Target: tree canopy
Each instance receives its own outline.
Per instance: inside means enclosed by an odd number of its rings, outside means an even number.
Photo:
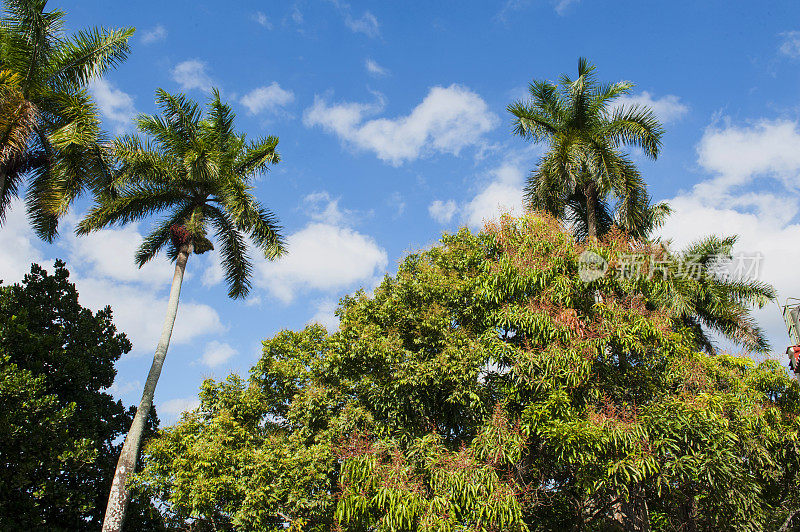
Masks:
[[[263,355],[246,381],[237,376],[203,383],[200,407],[150,441],[143,454],[144,467],[134,481],[140,493],[153,497],[176,526],[190,521],[195,529],[238,530],[326,530],[379,531],[606,530],[615,526],[633,530],[759,530],[776,527],[794,510],[798,467],[798,386],[775,361],[756,364],[748,357],[702,354],[689,329],[671,307],[651,295],[666,287],[663,272],[634,278],[614,275],[612,269],[589,281],[581,273],[583,253],[589,250],[613,264],[636,244],[618,233],[598,242],[578,243],[549,217],[534,215],[519,219],[506,217],[476,235],[465,229],[443,237],[440,245],[404,258],[395,276],[387,277],[371,297],[361,291],[340,301],[340,329],[330,333],[315,324],[300,331],[284,331],[264,342]],[[645,254],[657,251],[649,246],[636,248]]]
[[[119,445],[116,441],[126,430],[133,416],[133,409],[127,409],[104,390],[112,385],[116,373],[113,365],[132,345],[113,325],[110,307],[95,313],[79,305],[77,292],[63,263],[57,260],[52,276],[36,264],[20,284],[0,287],[0,530],[95,530],[99,527]],[[134,528],[158,529],[159,516],[145,498],[135,502],[131,521]],[[148,423],[148,434],[152,432],[158,421],[154,412]]]

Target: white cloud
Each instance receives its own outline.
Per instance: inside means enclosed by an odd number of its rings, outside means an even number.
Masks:
[[[291,17],[294,22],[299,25],[303,23],[304,18],[302,13],[296,5],[295,5],[291,14]]]
[[[109,81],[102,79],[91,79],[88,85],[89,89],[97,103],[101,113],[113,126],[115,134],[119,135],[123,133],[134,129],[134,120],[137,114],[134,104],[133,97],[121,90],[113,86]]]
[[[364,283],[384,270],[388,263],[387,253],[370,237],[350,229],[320,222],[312,222],[301,230],[290,235],[287,239],[288,253],[278,261],[257,263],[256,283],[266,288],[277,298],[287,303],[293,300],[298,292],[310,290],[331,291],[347,288],[359,283]]]
[[[207,287],[214,286],[222,282],[224,278],[224,272],[218,250],[214,249],[206,254],[205,264],[205,268],[202,279],[202,284]]]
[[[492,179],[464,208],[464,215],[468,225],[477,229],[482,227],[485,222],[496,218],[503,213],[511,213],[518,216],[524,213],[522,204],[524,175],[530,169],[517,158],[512,158],[504,162],[497,168],[488,173]]]
[[[624,106],[636,105],[649,107],[663,124],[676,121],[682,118],[689,110],[687,105],[683,104],[678,96],[672,95],[666,95],[660,98],[654,98],[652,94],[647,91],[633,95],[624,95],[615,100],[615,106],[626,105]]]
[[[177,64],[172,71],[172,78],[180,85],[181,89],[186,91],[194,89],[204,90],[209,90],[212,86],[213,82],[206,71],[207,67],[206,63],[198,59],[190,59]]]
[[[63,234],[63,241],[69,248],[72,261],[78,262],[93,277],[128,282],[135,281],[156,288],[165,286],[172,280],[174,267],[163,253],[139,269],[134,262],[135,254],[143,239],[142,235],[138,232],[138,223],[132,223],[120,228],[103,229],[80,237],[71,232]]]
[[[266,15],[263,12],[259,11],[253,15],[253,20],[257,22],[260,25],[270,30],[271,30],[273,26]]]
[[[156,259],[140,270],[134,264],[134,251],[142,239],[135,224],[119,229],[107,229],[79,238],[74,235],[75,216],[67,216],[60,226],[61,238],[56,245],[66,254],[66,264],[71,273],[70,280],[77,286],[80,304],[95,311],[110,305],[113,311],[113,320],[119,331],[126,333],[133,344],[135,355],[150,353],[154,350],[160,336],[167,305],[167,291],[175,267],[164,258]],[[46,258],[34,243],[38,241],[28,225],[23,202],[17,199],[12,205],[0,233],[0,278],[7,284],[20,281],[33,261],[45,266],[53,260]],[[217,312],[208,305],[192,301],[187,293],[183,295],[172,336],[171,344],[185,344],[203,335],[223,332],[224,328]],[[201,262],[190,259],[187,271]]]
[[[359,18],[353,18],[352,11],[350,4],[340,0],[329,0],[343,16],[345,25],[352,31],[356,33],[362,33],[370,37],[375,37],[379,36],[379,21],[371,12],[365,11]]]
[[[779,48],[781,54],[794,58],[800,57],[800,31],[789,31],[778,34],[784,39]]]
[[[770,177],[780,181],[789,188],[796,189],[800,182],[800,133],[797,122],[785,120],[761,120],[747,127],[739,127],[727,124],[722,127],[712,126],[707,129],[698,146],[699,162],[704,168],[718,176],[708,187],[701,188],[720,190],[720,187],[729,187],[746,183],[755,177]]]
[[[292,91],[282,89],[276,81],[268,86],[259,87],[249,92],[241,98],[240,102],[248,108],[249,114],[254,115],[266,110],[273,112],[289,104],[294,101],[295,97]]]
[[[421,103],[414,108],[410,114],[393,119],[381,118],[364,121],[367,115],[376,113],[382,108],[382,104],[343,103],[330,105],[322,98],[317,96],[313,105],[304,112],[304,122],[308,127],[319,126],[328,132],[336,134],[340,139],[361,149],[373,151],[380,159],[396,166],[436,152],[458,155],[463,148],[481,144],[485,133],[497,126],[499,120],[480,96],[464,87],[454,84],[448,87],[433,87]]]
[[[153,352],[159,340],[168,302],[167,297],[138,283],[127,283],[82,276],[74,272],[71,278],[78,287],[80,304],[96,311],[108,305],[112,306],[114,322],[119,330],[127,335],[133,344],[135,356]],[[171,345],[186,344],[200,336],[224,332],[224,328],[217,312],[208,305],[187,300],[185,296],[180,303],[171,339]],[[80,263],[70,259],[69,264],[76,269],[80,268]]]
[[[157,410],[159,417],[162,417],[165,425],[174,422],[182,413],[196,409],[200,404],[198,397],[185,397],[183,398],[176,398],[160,402],[157,406]]]
[[[108,388],[105,391],[110,394],[116,399],[121,399],[135,393],[135,392],[143,390],[143,386],[141,381],[120,381],[119,379],[115,379],[114,383]]]
[[[141,38],[142,43],[146,45],[165,40],[168,34],[166,28],[160,24],[158,24],[153,28],[149,30],[144,31]]]
[[[365,59],[365,67],[369,73],[375,76],[385,76],[389,74],[389,71],[370,58]]]
[[[202,364],[212,368],[222,365],[238,353],[233,347],[226,343],[220,342],[215,340],[208,343],[200,360]]]
[[[722,127],[714,126],[706,130],[698,146],[698,163],[712,176],[693,187],[690,191],[668,200],[675,211],[660,232],[666,238],[672,238],[674,247],[679,248],[706,235],[740,235],[733,252],[763,254],[758,278],[775,286],[781,302],[787,297],[798,297],[797,266],[800,261],[800,224],[796,221],[800,208],[800,196],[797,185],[800,174],[800,129],[797,122],[761,120],[747,127],[734,126],[729,123]],[[756,318],[765,328],[776,354],[783,360],[782,352],[788,341],[781,317],[773,304],[755,313]]]
[[[43,258],[38,248],[34,246],[36,238],[28,222],[24,201],[20,199],[15,199],[7,206],[5,219],[0,229],[0,278],[5,286],[20,281],[25,274],[30,272],[30,265],[34,262],[42,264]]]
[[[429,213],[432,218],[439,223],[444,224],[449,223],[455,215],[457,208],[455,201],[451,200],[444,202],[440,200],[435,200],[429,205],[428,210]]]
[[[495,17],[496,20],[506,23],[513,12],[522,10],[527,8],[532,4],[531,0],[507,0]],[[580,2],[580,0],[551,0],[554,9],[558,15],[563,16],[569,11],[569,7]]]
[[[331,225],[349,225],[352,219],[354,212],[349,210],[342,210],[339,206],[339,202],[340,198],[332,198],[328,192],[323,191],[309,194],[303,198],[303,202],[306,214],[313,220]]]
[[[315,303],[316,312],[308,323],[317,323],[325,327],[330,332],[336,331],[339,327],[340,320],[334,313],[337,305],[336,301],[329,299],[318,301]]]
[[[386,202],[390,209],[394,210],[393,219],[399,218],[405,210],[406,204],[401,193],[397,191],[392,192]]]
[[[365,11],[360,18],[354,18],[348,13],[345,17],[345,24],[352,32],[361,33],[369,37],[376,37],[380,34],[379,27],[379,23],[376,17],[368,11]]]
[[[569,7],[574,4],[576,4],[581,0],[558,0],[555,4],[555,10],[558,14],[563,16],[568,10]]]

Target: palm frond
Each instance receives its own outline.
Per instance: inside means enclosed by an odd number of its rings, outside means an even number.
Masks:
[[[270,166],[280,162],[280,156],[276,149],[279,141],[277,137],[271,136],[249,143],[245,149],[240,152],[234,163],[234,173],[244,176],[248,176],[265,172]]]
[[[134,28],[107,29],[103,28],[91,28],[79,31],[68,39],[62,42],[52,60],[50,68],[45,77],[49,82],[61,87],[84,86],[90,79],[102,76],[108,70],[125,61],[130,51],[128,42],[135,30]]]
[[[236,227],[234,222],[226,212],[209,205],[206,209],[206,213],[216,230],[215,237],[221,244],[220,253],[223,269],[228,287],[228,296],[234,299],[246,297],[251,287],[252,263],[247,254],[246,243],[244,236]]]
[[[664,131],[662,126],[651,109],[635,105],[630,107],[623,106],[616,109],[610,121],[606,126],[606,134],[618,145],[630,145],[640,147],[648,157],[654,159],[658,156],[661,146],[661,141]]]
[[[124,224],[142,219],[148,216],[191,200],[182,190],[163,185],[159,186],[145,182],[130,184],[120,191],[118,197],[106,200],[92,207],[76,228],[76,233],[82,235],[115,224]]]

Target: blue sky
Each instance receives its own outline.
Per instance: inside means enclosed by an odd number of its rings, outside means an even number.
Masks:
[[[741,234],[739,251],[763,254],[759,278],[775,284],[783,298],[800,295],[796,276],[800,238],[800,135],[798,97],[800,68],[800,5],[795,2],[660,2],[579,0],[486,2],[159,2],[51,1],[50,6],[65,9],[70,31],[93,25],[137,27],[129,60],[92,87],[108,131],[130,133],[136,113],[154,113],[153,94],[158,87],[204,101],[214,85],[238,113],[237,127],[252,136],[278,135],[282,162],[257,182],[256,195],[279,216],[290,245],[287,259],[257,268],[253,293],[246,302],[228,300],[214,253],[190,258],[175,333],[155,399],[161,418],[168,423],[194,402],[201,379],[246,372],[259,355],[260,341],[284,328],[298,329],[313,319],[335,329],[334,308],[339,297],[362,287],[369,290],[408,252],[433,244],[442,233],[466,225],[477,229],[502,208],[519,212],[523,180],[543,149],[512,136],[507,104],[523,96],[531,78],[557,79],[562,72],[574,73],[579,55],[591,59],[603,81],[631,80],[637,85],[627,103],[649,103],[667,127],[662,155],[653,163],[635,154],[655,200],[668,200],[677,210],[662,232],[678,246],[707,234]],[[17,204],[0,236],[0,279],[18,281],[33,260],[50,266],[56,256],[66,260],[86,307],[112,305],[119,328],[130,335],[135,350],[120,361],[114,393],[128,404],[137,403],[162,322],[173,267],[163,259],[137,271],[132,255],[148,223],[109,230],[79,240],[69,232],[87,204],[79,203],[64,224],[60,241],[48,246],[34,239]],[[774,305],[757,313],[778,354],[788,343]]]

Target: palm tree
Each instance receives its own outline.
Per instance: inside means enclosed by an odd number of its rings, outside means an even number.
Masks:
[[[28,178],[26,199],[30,221],[37,233],[50,242],[57,233],[57,221],[76,197],[87,188],[100,189],[108,177],[105,144],[94,102],[85,87],[89,80],[100,76],[126,58],[129,51],[128,41],[134,28],[113,29],[89,28],[68,36],[63,32],[64,12],[57,10],[45,12],[47,0],[5,0],[5,14],[0,21],[0,226],[12,199],[19,195],[24,179]]]
[[[618,151],[621,146],[639,147],[649,157],[656,159],[660,148],[663,129],[651,109],[642,106],[612,107],[614,100],[631,91],[633,84],[626,81],[609,84],[599,84],[594,75],[595,67],[582,57],[578,63],[578,78],[574,80],[563,74],[558,84],[536,79],[529,87],[531,99],[527,102],[517,101],[508,106],[508,110],[514,117],[514,133],[535,142],[549,142],[549,149],[530,176],[525,190],[527,206],[534,210],[544,210],[559,219],[566,219],[590,238],[597,238],[614,218],[622,228],[632,233],[641,233],[647,224],[650,201],[643,179],[628,155]],[[606,202],[613,195],[618,201],[613,211]]]
[[[670,271],[664,282],[646,286],[642,285],[649,300],[658,307],[666,309],[676,318],[678,326],[686,328],[693,336],[699,348],[711,354],[717,352],[709,331],[715,332],[751,352],[766,353],[770,347],[763,331],[751,316],[751,307],[762,308],[777,296],[773,287],[748,275],[725,275],[724,271],[733,258],[732,249],[737,239],[735,236],[723,238],[711,236],[695,242],[678,252],[671,252],[666,245],[665,257],[670,265]]]
[[[141,267],[165,248],[175,267],[166,318],[137,413],[124,443],[115,473],[104,520],[103,531],[121,531],[129,495],[125,481],[135,468],[145,421],[152,406],[156,386],[167,351],[177,310],[182,280],[189,256],[213,249],[208,232],[211,228],[218,243],[231,299],[245,297],[249,291],[252,265],[247,253],[247,236],[269,261],[284,253],[285,247],[276,218],[256,200],[252,193],[252,178],[280,160],[276,148],[279,139],[272,136],[249,142],[233,129],[234,114],[229,106],[221,102],[218,91],[214,90],[205,119],[197,104],[182,95],[171,95],[159,89],[155,98],[162,115],[141,116],[137,119],[138,129],[152,140],[144,140],[134,136],[125,136],[115,141],[114,150],[118,165],[111,187],[112,193],[104,195],[79,224],[76,232],[83,234],[114,224],[125,224],[164,210],[168,213],[144,240],[136,255],[136,262]]]

